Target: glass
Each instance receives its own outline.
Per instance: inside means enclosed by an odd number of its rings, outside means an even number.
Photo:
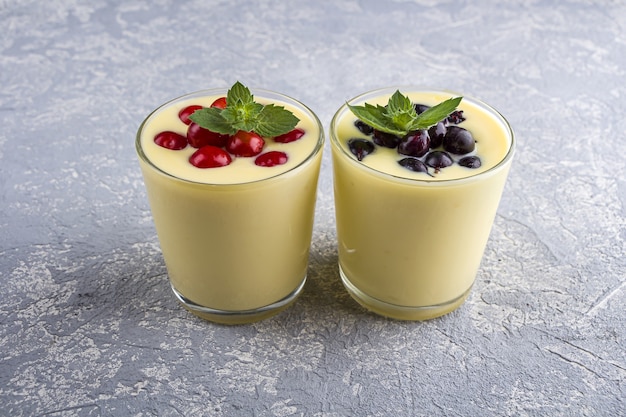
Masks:
[[[459,107],[469,113],[466,123],[489,126],[501,152],[492,166],[477,170],[456,166],[453,172],[464,172],[465,178],[438,179],[423,173],[412,173],[393,161],[388,170],[381,165],[366,166],[367,156],[360,163],[345,144],[349,136],[363,136],[353,125],[356,118],[344,104],[333,117],[330,128],[330,138],[333,161],[335,201],[340,277],[349,294],[363,306],[378,314],[401,320],[426,320],[449,313],[462,305],[469,294],[476,277],[510,167],[515,147],[513,130],[503,116],[488,105],[470,97],[464,97]],[[349,100],[350,105],[361,105],[365,102],[385,105],[389,97],[397,90],[410,97],[438,97],[431,105],[460,94],[417,87],[394,87],[369,92]],[[486,146],[482,138],[476,138],[478,145]],[[380,148],[381,153],[391,151]]]
[[[217,97],[226,96],[227,88],[201,91],[177,98],[156,109],[142,123],[136,136],[136,148],[156,229],[172,289],[179,302],[192,313],[207,320],[228,324],[248,323],[269,317],[288,307],[302,291],[306,279],[315,208],[317,183],[324,141],[323,129],[316,115],[303,104],[289,97],[266,90],[251,90],[257,102],[280,104],[293,111],[312,135],[306,148],[299,149],[301,160],[290,154],[291,144],[273,144],[294,157],[291,167],[267,172],[275,168],[256,167],[253,163],[254,158],[232,158],[249,160],[245,169],[234,171],[214,182],[170,174],[165,166],[174,154],[156,162],[159,153],[196,151],[189,146],[183,151],[155,148],[153,138],[158,129],[171,130],[172,126],[162,121],[168,112],[174,115],[168,119],[184,135],[187,127],[176,119],[178,110],[190,104],[209,105]],[[232,166],[201,170],[190,165],[185,157],[179,159],[193,173],[212,175]]]

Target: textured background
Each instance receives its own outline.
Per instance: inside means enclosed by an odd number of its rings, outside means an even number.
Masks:
[[[228,416],[613,416],[626,414],[626,257],[626,187],[624,118],[626,113],[626,7],[622,1],[583,0],[502,2],[423,0],[242,1],[0,0],[0,414],[18,416],[93,415]],[[330,153],[327,146],[320,183],[309,280],[299,301],[283,314],[253,325],[230,327],[203,322],[179,308],[170,292],[134,150],[135,130],[149,111],[171,98],[203,88],[228,87],[235,81],[295,96],[315,110],[327,129],[334,111],[348,98],[368,90],[391,85],[414,84],[452,89],[487,101],[507,116],[517,133],[518,151],[473,293],[466,304],[448,316],[422,323],[392,321],[369,314],[349,298],[340,283],[337,270]]]

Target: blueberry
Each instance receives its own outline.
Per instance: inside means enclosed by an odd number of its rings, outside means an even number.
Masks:
[[[430,137],[430,148],[433,149],[440,147],[443,143],[443,139],[447,131],[447,127],[443,121],[429,128],[428,132]]]
[[[471,133],[466,129],[456,126],[449,126],[443,140],[443,146],[445,150],[453,154],[462,155],[472,152],[475,148],[475,141]]]
[[[467,119],[463,116],[463,111],[461,110],[456,110],[449,115],[447,119],[446,119],[448,123],[455,124],[457,124],[461,123]]]
[[[462,158],[458,161],[459,165],[469,168],[475,169],[480,167],[481,165],[481,161],[479,157],[477,156],[467,156]]]
[[[435,169],[438,173],[439,169],[447,167],[453,164],[453,161],[451,157],[447,152],[441,151],[432,151],[426,156],[425,163],[428,167],[429,166]]]
[[[431,107],[423,104],[414,104],[414,107],[418,115],[430,108]]]
[[[402,138],[398,145],[397,151],[401,154],[416,157],[420,157],[426,154],[430,147],[430,140],[429,133],[425,130],[419,130],[410,132]]]
[[[373,134],[373,140],[375,144],[385,147],[390,148],[394,148],[397,146],[401,139],[399,136],[374,129]]]
[[[372,127],[361,120],[357,119],[354,123],[355,127],[362,133],[366,135],[371,135],[373,132],[373,127]]]
[[[428,167],[421,160],[411,157],[407,157],[398,161],[399,165],[400,165],[412,171],[417,172],[422,172],[426,173],[431,176],[432,176],[428,171]]]
[[[359,138],[352,138],[347,141],[348,146],[351,152],[356,156],[359,161],[362,161],[364,157],[374,152],[375,150],[375,145],[370,141],[365,139]]]

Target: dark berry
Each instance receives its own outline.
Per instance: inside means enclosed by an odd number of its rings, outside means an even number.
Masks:
[[[364,157],[374,152],[375,150],[375,145],[370,141],[365,139],[357,138],[352,138],[347,141],[348,146],[351,152],[356,156],[359,161],[362,161]]]
[[[369,125],[359,119],[357,119],[354,123],[355,127],[362,133],[366,135],[370,135],[372,134],[374,129]]]
[[[410,132],[402,138],[397,148],[398,153],[409,156],[420,157],[426,154],[430,147],[430,138],[428,132],[425,130],[419,130]]]
[[[431,107],[423,104],[414,104],[414,107],[418,115],[430,108]]]
[[[258,156],[255,160],[255,164],[258,166],[271,167],[284,164],[288,161],[288,157],[286,153],[278,151],[269,151]]]
[[[229,136],[225,134],[220,134],[201,127],[197,124],[192,122],[189,126],[187,132],[187,140],[189,144],[193,147],[198,148],[209,145],[220,147],[223,147],[226,143]]]
[[[226,150],[235,156],[244,157],[250,157],[255,156],[261,153],[265,144],[265,142],[260,135],[253,132],[248,132],[240,130],[228,139],[226,146]]]
[[[214,146],[209,145],[201,147],[190,156],[189,161],[191,164],[198,168],[215,168],[229,165],[232,161],[230,156],[224,149]]]
[[[459,155],[467,154],[475,149],[475,141],[471,133],[466,129],[456,126],[449,126],[443,140],[443,146],[445,150],[451,153]]]
[[[216,108],[223,109],[227,106],[226,97],[220,97],[213,102],[210,107],[214,107]]]
[[[288,143],[293,142],[299,139],[303,136],[304,136],[305,132],[303,129],[297,128],[296,128],[282,135],[281,135],[274,137],[274,141],[280,143]]]
[[[453,161],[451,157],[447,152],[441,151],[433,151],[426,156],[425,161],[426,165],[436,169],[438,173],[439,169],[447,167],[453,164]]]
[[[429,128],[428,132],[430,137],[430,148],[433,149],[440,147],[443,143],[443,139],[445,135],[447,130],[446,126],[444,122],[438,122],[437,124]]]
[[[177,133],[169,131],[164,131],[157,134],[154,138],[154,142],[158,145],[165,148],[172,150],[177,150],[184,149],[187,145],[187,139],[183,136]]]
[[[475,169],[480,167],[482,163],[481,162],[480,158],[477,156],[467,156],[462,158],[458,161],[459,165],[469,168]]]
[[[463,111],[461,110],[456,110],[449,115],[447,119],[446,119],[448,123],[455,124],[457,124],[461,123],[467,119],[463,116]]]
[[[400,137],[393,134],[380,131],[375,129],[373,132],[373,140],[377,145],[389,148],[394,148],[397,146],[401,139]]]
[[[191,124],[192,122],[189,118],[189,116],[193,114],[194,112],[203,108],[201,105],[191,105],[184,108],[180,111],[178,115],[180,120],[187,125]]]
[[[399,165],[400,165],[412,171],[417,172],[423,172],[427,174],[433,176],[428,172],[428,168],[425,163],[418,159],[409,157],[398,161]]]

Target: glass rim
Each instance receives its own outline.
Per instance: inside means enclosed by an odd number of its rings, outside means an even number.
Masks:
[[[181,95],[165,102],[154,109],[143,119],[137,131],[135,139],[135,148],[140,159],[157,172],[173,180],[195,185],[217,187],[231,187],[244,186],[257,183],[262,183],[283,176],[296,170],[313,160],[315,156],[321,152],[324,146],[325,138],[323,126],[316,113],[302,102],[290,96],[270,90],[258,88],[249,88],[251,93],[264,99],[269,99],[276,98],[293,105],[299,107],[310,117],[318,127],[319,133],[314,149],[303,160],[293,167],[287,170],[261,179],[242,182],[224,183],[218,183],[202,181],[196,181],[176,176],[155,165],[146,155],[141,144],[141,138],[144,128],[153,117],[160,111],[179,101],[190,98],[195,97],[215,95],[226,95],[229,88],[225,87],[217,88],[203,89]]]
[[[434,186],[454,185],[477,180],[483,177],[489,176],[502,169],[511,162],[516,148],[515,134],[508,120],[496,109],[482,100],[450,90],[416,85],[401,85],[374,89],[358,95],[346,101],[335,113],[331,121],[329,132],[330,141],[332,148],[336,149],[349,160],[349,162],[368,172],[396,182],[400,181],[409,184],[416,184]],[[373,168],[358,161],[342,146],[336,134],[337,125],[339,118],[349,111],[348,105],[361,104],[369,98],[374,98],[384,95],[391,95],[397,90],[406,95],[411,92],[442,93],[449,94],[453,97],[463,96],[463,101],[467,101],[490,113],[503,127],[509,136],[509,140],[507,152],[498,163],[486,170],[460,178],[443,179],[411,178],[392,174]]]

